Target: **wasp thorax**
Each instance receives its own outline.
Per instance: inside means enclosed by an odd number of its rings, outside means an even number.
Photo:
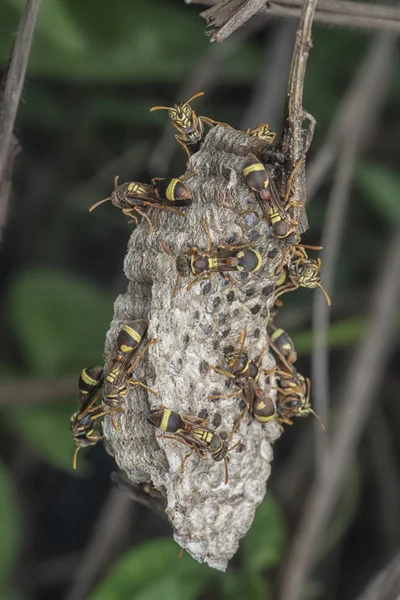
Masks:
[[[181,277],[188,277],[190,274],[190,267],[189,263],[188,258],[185,254],[182,253],[177,256],[176,261],[176,267],[178,272]]]

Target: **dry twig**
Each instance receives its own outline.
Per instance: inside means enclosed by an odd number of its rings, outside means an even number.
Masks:
[[[335,0],[319,0],[315,15],[315,22],[343,27],[366,28],[364,29],[400,32],[400,9],[396,7],[372,4],[355,1]],[[261,8],[258,14],[297,19],[301,14],[303,4],[303,0],[269,0],[264,7]],[[215,11],[219,6],[220,0],[185,0],[189,3],[193,2],[197,4],[215,6]]]
[[[201,16],[205,18],[210,28],[206,33],[211,36],[211,42],[222,42],[227,38],[235,31],[243,25],[265,5],[266,0],[221,0],[217,5],[201,13]]]
[[[113,486],[98,519],[95,530],[80,561],[72,587],[65,600],[86,600],[90,591],[101,575],[109,565],[111,558],[118,556],[126,543],[130,524],[134,515],[135,505],[125,493]]]
[[[355,91],[357,95],[350,104],[357,109],[347,127],[343,132],[340,159],[325,218],[322,239],[324,250],[323,260],[324,264],[323,276],[324,286],[330,294],[332,288],[335,270],[345,221],[345,217],[356,159],[365,130],[365,124],[370,123],[383,100],[391,63],[390,58],[395,47],[396,37],[391,35],[379,34],[362,66]],[[329,396],[329,372],[327,339],[330,319],[330,309],[323,298],[316,294],[314,298],[313,311],[313,329],[314,337],[312,361],[313,400],[316,412],[326,421],[328,416]],[[326,448],[326,436],[316,428],[318,466],[324,469],[324,452]]]
[[[298,600],[302,592],[321,533],[327,524],[338,499],[349,462],[354,455],[392,348],[395,333],[392,326],[398,307],[400,292],[400,227],[395,233],[390,243],[386,258],[379,266],[372,295],[370,324],[364,339],[350,363],[338,413],[337,424],[331,438],[324,470],[316,480],[306,502],[303,517],[285,566],[282,582],[281,600]]]
[[[0,200],[5,204],[0,206],[0,233],[3,228],[7,212],[7,206],[9,194],[9,186],[6,182],[10,180],[10,172],[15,154],[16,145],[13,139],[13,130],[26,72],[37,17],[41,0],[27,0],[25,7],[15,39],[9,66],[6,72],[1,101],[0,112]]]

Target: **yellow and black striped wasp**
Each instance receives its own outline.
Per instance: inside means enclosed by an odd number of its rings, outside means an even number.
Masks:
[[[304,378],[292,365],[290,370],[286,369],[282,371],[279,367],[275,372],[278,378],[277,397],[276,401],[277,409],[277,418],[280,423],[292,425],[294,417],[305,417],[311,414],[318,420],[323,430],[325,430],[325,424],[311,406],[310,393],[311,395],[311,382],[309,378]]]
[[[297,359],[297,353],[295,349],[293,341],[289,334],[281,328],[277,328],[270,323],[267,328],[269,341],[270,346],[278,356],[281,362],[290,370],[291,366]]]
[[[228,448],[228,444],[211,428],[208,425],[207,421],[199,417],[188,415],[182,415],[162,405],[159,409],[151,410],[147,418],[150,423],[162,431],[168,433],[168,435],[156,436],[165,439],[173,439],[188,446],[192,449],[183,459],[181,465],[181,472],[183,473],[186,461],[196,452],[203,460],[209,454],[213,460],[217,462],[224,460],[225,468],[225,484],[228,484],[228,474],[227,453],[237,446],[240,442],[231,448]]]
[[[270,396],[257,385],[261,371],[266,372],[260,368],[266,348],[263,348],[257,360],[250,359],[248,353],[244,350],[244,346],[247,334],[247,329],[246,325],[239,339],[239,348],[233,352],[228,353],[224,356],[230,370],[226,370],[213,366],[209,366],[212,370],[233,379],[234,383],[239,389],[231,394],[212,395],[208,399],[215,400],[223,398],[229,398],[241,395],[245,402],[245,407],[236,422],[232,431],[231,436],[235,432],[247,412],[249,412],[259,423],[266,423],[272,420],[276,417],[276,407],[274,402]]]
[[[206,251],[199,251],[196,247],[188,248],[182,248],[180,254],[176,257],[162,240],[160,244],[164,251],[174,258],[176,262],[177,274],[177,278],[173,290],[174,297],[177,292],[177,286],[181,277],[187,277],[191,275],[195,278],[188,285],[186,290],[190,290],[196,283],[210,279],[213,273],[218,273],[224,278],[235,284],[235,280],[227,274],[230,272],[239,272],[252,273],[257,271],[261,268],[263,259],[260,253],[256,250],[248,247],[252,244],[246,244],[234,246],[230,245],[218,245],[214,251],[212,251],[212,240],[206,223],[203,220],[203,226],[208,242]]]
[[[93,393],[101,387],[103,380],[103,366],[93,366],[86,368],[82,369],[79,377],[78,386],[81,400],[87,396]]]
[[[148,327],[148,321],[144,319],[138,319],[126,323],[122,328],[117,337],[116,343],[117,349],[112,358],[111,366],[105,377],[105,402],[111,407],[115,407],[120,408],[120,402],[121,398],[127,395],[130,386],[139,385],[155,395],[157,393],[139,380],[134,378],[133,371],[140,358],[142,357],[151,345],[157,342],[157,339],[150,340],[139,353],[139,351]]]
[[[140,183],[133,181],[118,185],[119,176],[114,177],[114,190],[109,197],[95,203],[89,209],[89,213],[102,204],[109,201],[116,207],[122,210],[124,214],[131,218],[133,223],[138,224],[137,214],[142,217],[148,222],[148,233],[152,228],[152,224],[150,219],[146,213],[146,207],[151,207],[169,211],[184,216],[184,212],[177,210],[177,207],[186,207],[192,205],[191,195],[190,191],[182,182],[184,178],[180,179],[176,178],[170,179],[154,178],[151,184]],[[193,175],[189,174],[186,179]]]
[[[249,129],[246,131],[247,135],[263,140],[272,145],[276,137],[276,133],[271,131],[268,124],[262,124],[253,129]]]
[[[70,425],[74,441],[76,447],[73,459],[73,469],[76,469],[76,464],[78,451],[82,448],[94,445],[104,437],[101,431],[101,425],[103,417],[108,414],[112,416],[114,412],[121,412],[118,408],[111,408],[106,405],[101,403],[100,398],[101,389],[97,389],[84,397],[78,411],[71,416]]]
[[[320,273],[323,261],[319,258],[315,260],[308,257],[306,249],[321,250],[322,246],[309,246],[298,244],[288,250],[290,253],[290,261],[287,268],[287,273],[285,269],[278,279],[276,291],[274,297],[274,303],[282,295],[288,292],[294,291],[300,287],[304,287],[309,289],[320,288],[325,297],[329,307],[331,303],[330,297],[322,285]]]
[[[172,124],[178,132],[175,136],[176,141],[184,150],[189,157],[198,151],[206,135],[205,125],[210,128],[218,124],[223,124],[206,117],[196,115],[190,104],[194,99],[204,95],[204,92],[198,92],[192,96],[185,102],[181,102],[174,105],[174,107],[160,106],[153,106],[149,111],[163,110],[167,110],[169,118]]]
[[[302,161],[297,164],[288,181],[286,194],[284,200],[281,199],[269,170],[254,154],[250,153],[246,157],[243,169],[243,175],[247,184],[255,193],[256,197],[259,202],[264,217],[270,226],[272,235],[278,239],[287,239],[296,234],[297,230],[298,222],[287,214],[287,209],[291,206],[300,206],[289,200],[290,190],[292,181]]]

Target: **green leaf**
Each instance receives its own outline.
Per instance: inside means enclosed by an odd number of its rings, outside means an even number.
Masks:
[[[124,555],[111,572],[105,581],[101,583],[90,596],[90,600],[147,600],[178,600],[194,600],[197,596],[199,591],[205,587],[211,578],[215,576],[214,572],[206,566],[198,563],[187,554],[178,559],[179,548],[169,537],[150,541],[136,548]]]
[[[243,547],[245,558],[245,563],[249,572],[253,574],[258,574],[264,569],[278,564],[281,558],[283,550],[285,538],[285,526],[282,514],[277,504],[270,495],[267,495],[262,504],[258,507],[254,521],[249,532],[243,541]]]
[[[22,408],[7,408],[2,411],[10,427],[14,428],[19,435],[45,460],[56,467],[71,472],[73,455],[75,448],[73,443],[72,436],[69,426],[70,416],[76,408],[75,403],[70,404],[38,406],[26,406]],[[83,458],[79,454],[79,459]],[[81,455],[85,454],[81,451]]]
[[[112,312],[111,299],[89,283],[61,272],[42,269],[36,269],[21,273],[13,282],[8,292],[8,304],[15,332],[23,353],[32,371],[40,375],[52,376],[72,372],[90,364],[97,364],[101,359],[105,334]]]
[[[400,204],[399,200],[400,192],[400,176],[386,167],[371,162],[369,163],[363,163],[358,167],[356,172],[357,180],[366,198],[375,209],[378,215],[393,225],[400,222]]]
[[[0,538],[0,593],[1,597],[5,597],[5,592],[9,577],[19,544],[20,532],[20,527],[19,516],[17,510],[17,501],[15,495],[15,491],[12,486],[12,480],[2,463],[0,463],[0,529],[1,533]]]
[[[359,316],[339,321],[331,325],[328,331],[328,347],[332,349],[353,345],[363,339],[368,323],[367,317]],[[293,340],[296,350],[299,355],[309,353],[312,348],[312,331],[308,330],[304,330],[296,333],[291,336]],[[400,329],[400,312],[395,322],[395,326]]]
[[[251,576],[243,570],[239,572],[228,572],[221,577],[222,597],[223,600],[271,600],[271,596],[266,586],[260,576],[254,574]]]

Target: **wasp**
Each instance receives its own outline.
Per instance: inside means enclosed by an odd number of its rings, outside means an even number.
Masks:
[[[309,258],[305,249],[313,249],[317,250],[323,248],[320,246],[305,246],[299,244],[289,250],[292,256],[288,266],[288,271],[283,271],[278,280],[277,290],[274,297],[274,302],[284,293],[296,290],[300,287],[310,288],[308,289],[320,288],[326,299],[328,306],[331,305],[330,297],[322,285],[320,272],[322,265],[322,260],[319,258],[316,260]],[[289,276],[289,281],[286,280]]]
[[[299,206],[299,204],[289,200],[290,190],[292,181],[295,174],[302,161],[297,164],[288,182],[286,194],[284,200],[281,199],[269,170],[254,154],[250,153],[246,157],[243,169],[243,175],[248,186],[255,192],[264,216],[266,219],[271,229],[272,235],[278,239],[287,239],[296,234],[298,222],[290,217],[287,212],[287,208],[291,206]]]
[[[278,368],[276,371],[278,378],[279,384],[277,388],[277,406],[278,422],[293,425],[293,417],[305,417],[311,414],[318,420],[323,430],[325,430],[325,425],[323,421],[312,408],[310,400],[311,388],[311,382],[309,378],[304,378],[292,365],[291,368],[283,371]]]
[[[192,96],[185,102],[181,102],[174,105],[174,107],[160,106],[153,106],[150,110],[150,112],[157,110],[168,110],[168,116],[178,133],[175,135],[175,139],[187,154],[188,158],[199,150],[201,144],[206,136],[205,125],[210,128],[218,124],[223,124],[206,117],[196,115],[190,104],[193,100],[203,95],[205,92],[198,92]]]
[[[281,362],[289,369],[292,364],[297,361],[297,353],[295,349],[293,341],[287,332],[280,328],[269,325],[268,327],[269,341],[269,345],[273,348],[274,352],[278,355]]]
[[[271,348],[277,354],[278,360],[278,365],[265,374],[275,374],[277,378],[278,386],[271,389],[277,389],[276,407],[277,405],[277,419],[280,423],[293,424],[292,417],[304,417],[312,414],[318,421],[323,429],[325,429],[325,424],[312,408],[310,400],[311,390],[311,380],[298,373],[294,366],[280,350],[278,345],[272,343]],[[286,346],[288,335],[283,331],[284,345]],[[291,345],[294,344],[290,339]]]
[[[162,240],[160,244],[164,251],[175,259],[177,271],[177,278],[173,290],[173,295],[176,296],[178,283],[180,278],[192,275],[194,278],[192,282],[188,284],[187,290],[190,290],[198,282],[207,280],[211,278],[212,273],[219,273],[223,278],[228,280],[233,284],[237,283],[226,273],[235,271],[249,273],[258,271],[262,265],[262,256],[257,250],[248,248],[250,244],[246,244],[234,246],[226,245],[218,245],[215,251],[211,251],[212,245],[212,240],[206,223],[203,220],[203,226],[208,241],[208,245],[205,252],[200,252],[196,247],[188,248],[182,248],[180,254],[176,257]]]
[[[152,207],[173,212],[182,216],[185,216],[183,212],[176,209],[176,206],[181,207],[190,206],[192,202],[190,190],[182,183],[182,179],[168,179],[154,178],[151,184],[145,184],[137,182],[127,182],[118,186],[119,176],[114,177],[114,189],[110,196],[92,205],[89,209],[89,213],[102,204],[109,201],[116,207],[122,210],[123,214],[131,218],[133,223],[138,224],[137,214],[144,218],[148,224],[148,234],[152,229],[152,223],[145,211],[146,207]]]
[[[117,408],[111,409],[107,406],[98,402],[98,390],[96,392],[85,397],[78,411],[73,414],[70,421],[70,425],[76,447],[73,459],[73,469],[76,469],[77,454],[81,448],[95,445],[99,441],[104,438],[99,429],[100,423],[99,419],[101,419],[106,415],[115,412],[122,412]]]
[[[253,129],[248,129],[246,133],[252,137],[256,137],[267,142],[269,144],[273,144],[276,137],[276,133],[270,131],[268,124],[262,124]]]
[[[238,444],[228,449],[228,444],[212,429],[210,428],[205,420],[195,416],[187,415],[181,415],[165,407],[150,412],[147,418],[152,425],[169,434],[170,435],[156,436],[165,439],[173,439],[190,447],[191,451],[183,458],[181,465],[181,471],[183,474],[186,461],[196,452],[202,459],[206,458],[207,454],[211,455],[212,459],[217,462],[224,460],[225,468],[225,484],[228,484],[228,476],[227,453],[235,448]]]
[[[133,370],[140,359],[147,351],[149,347],[158,341],[156,338],[149,341],[139,353],[138,350],[141,345],[149,323],[144,319],[140,319],[129,322],[124,325],[117,337],[117,351],[113,357],[113,361],[111,367],[105,377],[106,386],[105,395],[105,402],[112,407],[120,407],[120,399],[128,394],[129,386],[139,385],[155,395],[158,395],[155,391],[133,376]]]
[[[80,396],[82,399],[95,392],[101,386],[103,379],[103,366],[94,366],[92,367],[85,368],[81,371],[78,383],[79,390]]]
[[[260,367],[266,348],[262,349],[257,361],[250,359],[247,352],[243,350],[247,334],[247,329],[246,325],[239,339],[239,348],[233,352],[226,354],[225,359],[230,370],[224,370],[214,366],[209,366],[212,370],[233,379],[235,384],[239,389],[231,394],[213,395],[208,398],[214,400],[222,398],[230,398],[241,394],[245,402],[245,407],[234,425],[231,435],[235,432],[246,413],[249,412],[255,419],[261,423],[265,423],[271,421],[276,415],[276,407],[271,397],[257,385],[256,385],[260,375]]]

